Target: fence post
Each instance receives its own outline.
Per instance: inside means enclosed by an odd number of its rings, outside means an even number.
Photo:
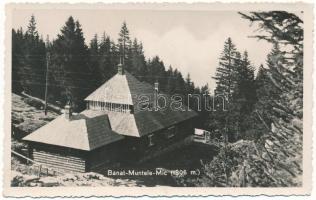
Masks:
[[[38,177],[42,176],[41,175],[41,171],[42,165],[39,165],[39,168]]]

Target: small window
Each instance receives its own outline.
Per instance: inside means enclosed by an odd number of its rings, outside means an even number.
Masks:
[[[171,126],[173,127],[169,127],[166,132],[166,137],[169,139],[175,136],[175,126]]]
[[[148,136],[148,146],[152,146],[155,145],[154,141],[153,138],[154,140],[153,136],[155,135],[151,134],[149,135]]]

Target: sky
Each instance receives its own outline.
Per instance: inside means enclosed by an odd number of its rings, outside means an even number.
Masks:
[[[248,37],[259,32],[255,32],[258,27],[251,27],[249,21],[242,19],[240,15],[235,11],[171,10],[119,10],[99,9],[95,10],[81,9],[74,9],[70,10],[66,9],[17,9],[13,11],[12,20],[13,29],[21,27],[25,30],[32,14],[34,14],[37,24],[38,31],[45,39],[48,34],[50,39],[56,38],[69,16],[71,15],[81,23],[87,45],[95,34],[101,36],[104,32],[116,41],[122,24],[125,20],[130,32],[131,38],[136,38],[143,42],[145,56],[148,58],[158,55],[164,63],[166,67],[171,66],[181,71],[184,77],[189,73],[193,82],[198,86],[202,86],[208,83],[211,90],[215,89],[215,81],[211,78],[214,76],[225,41],[229,37],[231,37],[238,50],[242,52],[247,50],[252,64],[256,69],[261,64],[265,64],[266,57],[272,47],[269,43]]]

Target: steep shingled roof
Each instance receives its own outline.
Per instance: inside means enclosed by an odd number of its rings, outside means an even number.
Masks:
[[[56,145],[85,150],[91,150],[124,138],[124,136],[140,137],[163,129],[197,116],[197,112],[189,111],[186,107],[185,111],[174,111],[169,107],[163,111],[140,111],[137,107],[137,96],[146,94],[149,95],[154,95],[154,87],[147,83],[139,81],[127,71],[123,74],[117,74],[108,81],[102,85],[85,99],[88,101],[98,101],[134,105],[134,113],[107,111],[85,110],[81,113],[73,117],[70,121],[61,116],[27,136],[23,139],[26,140]]]
[[[137,96],[144,94],[153,94],[154,88],[149,84],[145,82],[142,82],[138,80],[132,75],[126,71],[123,75],[119,74],[114,75],[111,79],[106,82],[93,92],[89,96],[84,99],[87,101],[91,101],[108,102],[120,104],[125,104],[134,105],[137,101]]]
[[[172,111],[168,104],[167,109],[163,111],[141,111],[138,107],[138,97],[141,95],[146,95],[151,99],[155,92],[154,87],[146,82],[141,82],[125,70],[124,74],[120,74],[118,73],[108,81],[102,85],[85,99],[87,101],[96,101],[126,104],[133,105],[134,107],[134,114],[109,111],[101,111],[104,114],[108,114],[110,122],[112,126],[112,130],[122,135],[137,137],[140,137],[159,130],[166,128],[175,124],[197,116],[197,114],[193,111],[188,111],[187,107],[185,107],[185,111]],[[86,112],[99,113],[99,111],[87,110]],[[160,93],[170,100],[170,96],[162,93]]]
[[[111,126],[112,131],[113,131],[118,134],[122,135],[126,135],[130,136],[139,137],[139,134],[138,129],[136,125],[135,119],[133,114],[127,113],[117,112],[105,111],[85,110],[81,114],[92,116],[98,116],[107,115]]]
[[[163,111],[142,111],[138,112],[134,115],[139,134],[139,136],[143,136],[157,131],[162,129],[167,128],[180,122],[182,122],[197,116],[197,113],[193,111],[174,111],[169,108]]]
[[[171,109],[167,109],[164,111],[140,111],[134,114],[117,112],[106,111],[102,111],[86,110],[81,113],[88,115],[96,115],[94,116],[103,115],[107,115],[109,119],[111,125],[112,131],[113,131],[121,135],[136,137],[141,137],[143,136],[171,126],[178,123],[189,119],[198,115],[193,111],[172,111]]]
[[[46,125],[38,129],[32,133],[23,138],[24,140],[43,143],[60,146],[89,151],[113,142],[120,140],[124,138],[124,136],[118,134],[111,130],[108,116],[104,114],[96,116],[94,115],[89,115],[89,113],[82,113],[72,116],[71,120],[66,119],[63,114]]]

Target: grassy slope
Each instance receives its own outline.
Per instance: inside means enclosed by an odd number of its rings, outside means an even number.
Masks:
[[[12,94],[12,108],[11,112],[12,116],[12,124],[14,131],[16,131],[19,135],[19,133],[24,134],[28,134],[49,122],[58,116],[59,115],[54,112],[50,111],[49,110],[46,116],[45,115],[43,109],[40,108],[44,107],[40,104],[28,98],[25,98],[21,96],[14,94]]]

